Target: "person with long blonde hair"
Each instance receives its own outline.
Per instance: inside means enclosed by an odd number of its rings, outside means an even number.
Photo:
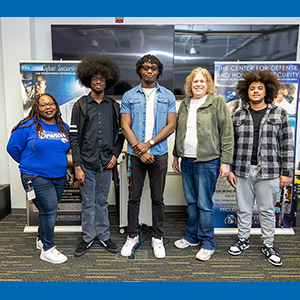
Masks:
[[[175,241],[175,246],[180,249],[192,246],[197,246],[201,243],[201,248],[197,253],[196,258],[203,261],[209,260],[214,251],[216,244],[214,238],[213,195],[215,190],[218,177],[227,177],[229,173],[232,161],[233,149],[233,129],[230,114],[225,102],[220,96],[215,95],[215,88],[210,73],[205,69],[200,67],[193,70],[186,79],[185,88],[185,92],[187,96],[181,103],[178,113],[177,120],[177,126],[173,154],[174,158],[172,166],[176,173],[180,172],[179,158],[181,158],[181,166],[182,180],[185,198],[187,203],[189,216],[186,227],[187,229],[186,235],[182,239]]]

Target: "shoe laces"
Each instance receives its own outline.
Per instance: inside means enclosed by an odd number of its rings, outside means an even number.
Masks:
[[[51,250],[51,252],[55,255],[60,255],[61,254],[56,248],[56,246],[54,246]]]
[[[265,244],[265,249],[268,251],[269,255],[269,256],[276,255],[274,256],[279,256],[278,248],[277,250],[273,245]]]
[[[154,237],[154,242],[157,247],[162,248],[163,246],[163,241],[160,239],[155,239]]]
[[[237,239],[239,240],[235,242],[234,245],[235,246],[239,246],[237,247],[244,245],[242,244],[247,244],[248,241],[245,239]]]
[[[134,238],[127,237],[127,239],[125,245],[127,247],[132,247],[132,245],[138,242],[138,241],[135,236]]]

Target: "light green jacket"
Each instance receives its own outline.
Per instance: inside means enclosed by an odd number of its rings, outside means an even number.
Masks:
[[[206,101],[197,111],[197,137],[198,141],[197,146],[197,156],[196,161],[200,162],[204,162],[219,158],[221,163],[230,164],[232,163],[234,144],[233,127],[231,117],[225,101],[219,96],[212,94],[208,94]],[[181,102],[177,117],[177,127],[175,136],[175,140],[173,152],[173,157],[184,157],[184,140],[186,133],[186,126],[188,117],[188,113],[190,105],[191,97],[187,97]]]

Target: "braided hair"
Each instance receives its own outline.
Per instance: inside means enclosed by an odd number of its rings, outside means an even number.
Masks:
[[[48,93],[43,93],[45,94],[38,94],[35,98],[32,105],[31,109],[26,117],[19,121],[17,125],[13,127],[11,133],[16,130],[16,129],[21,128],[29,127],[35,123],[36,125],[34,131],[37,135],[37,136],[34,142],[33,143],[33,147],[35,142],[39,137],[40,136],[44,136],[43,126],[42,125],[39,112],[39,100],[43,95],[47,95],[48,96],[55,102],[56,110],[54,117],[59,130],[62,135],[69,139],[69,131],[62,119],[62,116],[60,111],[59,106],[56,100],[53,96]],[[24,124],[31,119],[32,118],[33,118],[32,123],[27,125],[22,125]]]

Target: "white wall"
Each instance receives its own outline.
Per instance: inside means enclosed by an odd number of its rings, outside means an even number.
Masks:
[[[1,141],[1,156],[6,157],[6,163],[1,168],[1,173],[5,174],[5,180],[9,179],[7,183],[10,183],[11,189],[11,198],[12,208],[21,209],[26,207],[25,193],[21,185],[19,171],[16,163],[10,158],[8,156],[5,151],[6,144],[12,128],[23,116],[20,85],[19,62],[21,60],[31,60],[30,45],[30,33],[29,18],[1,18],[1,35],[2,55],[1,59],[3,75],[1,82],[3,89],[1,94],[0,107],[5,108],[6,120],[6,126],[1,127],[1,140],[6,141],[4,146]]]
[[[34,60],[51,60],[51,24],[115,24],[115,17],[83,18],[68,17],[66,18],[58,17],[48,18],[37,17],[33,18],[23,17],[16,18],[6,17],[0,19],[0,130],[1,134],[0,145],[0,163],[1,167],[0,178],[0,184],[6,183],[10,183],[11,187],[11,197],[13,213],[26,208],[25,194],[21,185],[19,175],[17,164],[9,158],[5,151],[6,143],[10,134],[11,128],[23,117],[19,73],[19,61]],[[190,18],[186,17],[178,18],[169,17],[165,18],[135,17],[125,17],[125,24],[223,24],[300,24],[300,18],[261,18],[257,17],[253,18]],[[296,158],[297,163],[300,159],[300,129],[298,132]],[[300,37],[298,40],[298,51],[297,60],[300,61]],[[298,109],[298,115],[300,119],[299,109]]]
[[[6,122],[7,124],[6,115],[6,107],[5,102],[4,100],[0,100],[0,130],[1,134],[0,145],[0,164],[1,168],[0,177],[0,184],[5,184],[9,183],[8,162],[8,161],[5,149],[6,145],[6,138],[2,138],[7,136],[6,135]],[[3,62],[2,58],[3,56],[2,45],[0,42],[0,99],[4,99],[5,98],[4,87],[4,81]],[[1,19],[0,22],[0,41],[2,40],[1,27]]]

